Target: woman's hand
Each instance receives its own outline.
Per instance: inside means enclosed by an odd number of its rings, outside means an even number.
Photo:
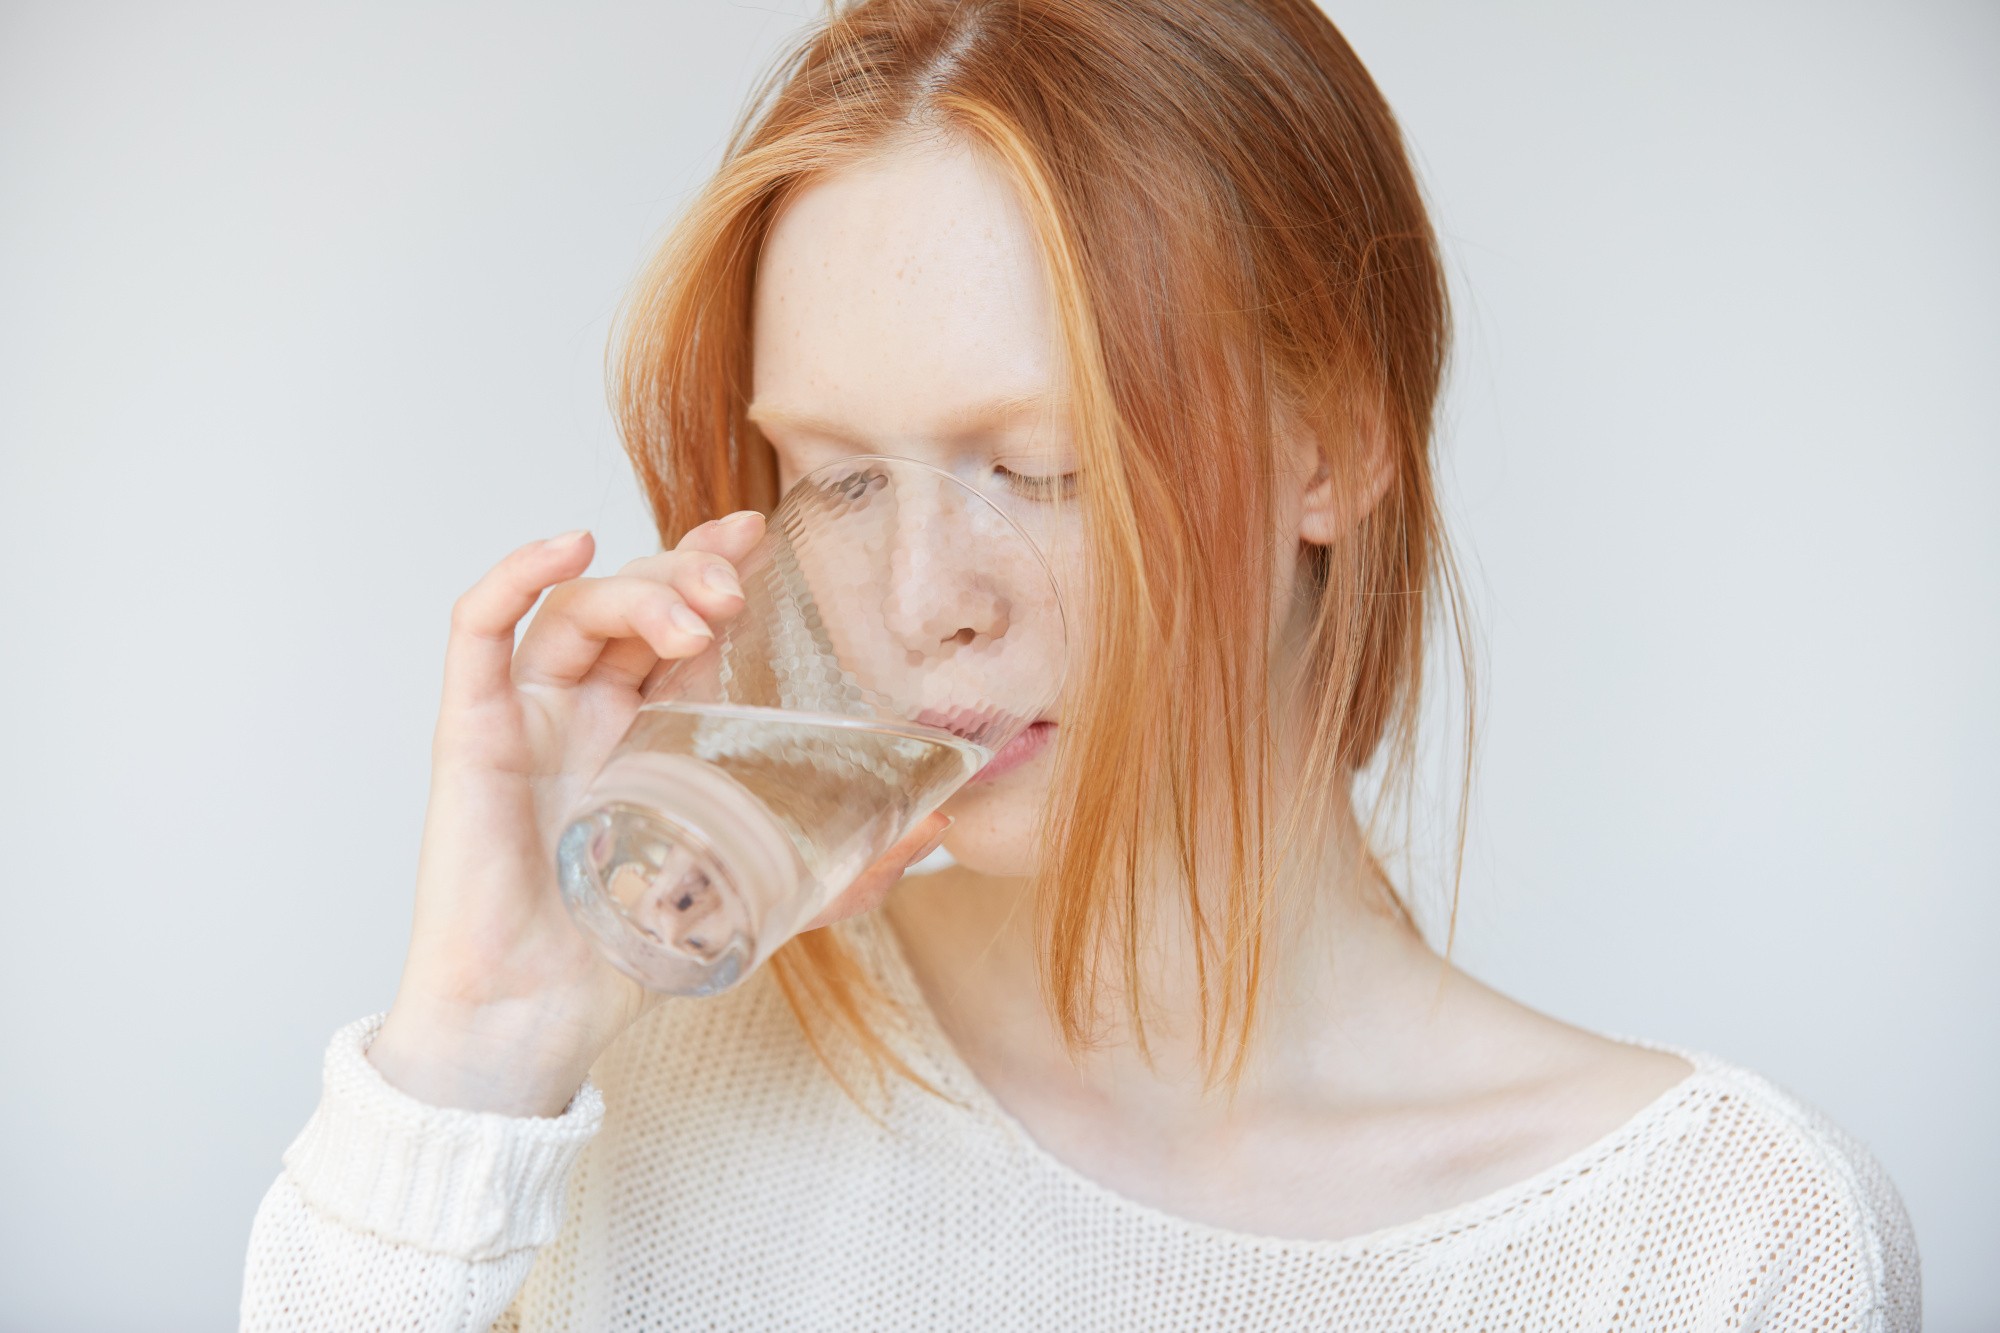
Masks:
[[[743,605],[734,570],[764,530],[761,514],[742,511],[691,530],[671,552],[633,562],[612,577],[580,578],[595,549],[588,533],[573,533],[518,549],[487,573],[454,607],[418,874],[412,939],[398,993],[368,1057],[392,1084],[432,1104],[521,1115],[560,1115],[602,1050],[656,999],[608,965],[570,920],[557,887],[551,838],[637,712],[645,683],[663,664],[698,653]],[[933,813],[812,922],[817,927],[873,906],[949,821]],[[549,595],[516,647],[515,628],[545,590]]]

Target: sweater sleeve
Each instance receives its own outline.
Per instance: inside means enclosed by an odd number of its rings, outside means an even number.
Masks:
[[[242,1293],[241,1326],[247,1331],[387,1328],[482,1333],[500,1319],[531,1268],[537,1249],[554,1238],[561,1226],[565,1183],[576,1158],[603,1120],[603,1097],[589,1082],[559,1118],[516,1117],[428,1106],[389,1085],[364,1055],[383,1020],[379,1014],[337,1032],[325,1056],[322,1101],[284,1156],[284,1169],[263,1200],[252,1227]]]
[[[1774,1248],[1774,1288],[1767,1311],[1754,1327],[1776,1331],[1799,1328],[1851,1330],[1855,1333],[1918,1333],[1921,1328],[1921,1268],[1914,1232],[1899,1193],[1877,1160],[1859,1144],[1829,1124],[1826,1129],[1834,1184],[1814,1208],[1799,1208],[1791,1220],[1790,1245]]]
[[[1745,1235],[1756,1238],[1754,1278],[1746,1284],[1739,1327],[1764,1333],[1809,1329],[1859,1333],[1917,1333],[1921,1326],[1921,1269],[1914,1233],[1903,1202],[1889,1175],[1867,1147],[1817,1110],[1761,1078],[1738,1070],[1735,1082],[1760,1104],[1765,1135],[1752,1139],[1756,1185],[1764,1203],[1758,1225]]]

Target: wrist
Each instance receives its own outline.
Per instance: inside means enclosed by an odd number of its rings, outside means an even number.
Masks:
[[[390,1085],[414,1099],[435,1106],[521,1117],[558,1117],[564,1113],[587,1078],[590,1057],[568,1048],[544,1013],[508,1011],[512,1006],[491,1006],[474,1009],[412,1004],[400,996],[365,1051],[365,1057]]]
[[[425,1252],[475,1262],[498,1259],[549,1243],[563,1222],[566,1178],[581,1152],[602,1128],[603,1098],[587,1081],[560,1118],[520,1117],[423,1105],[389,1084],[365,1056],[384,1019],[371,1016],[337,1031],[326,1050],[321,1098],[307,1124],[283,1155],[287,1177],[316,1212],[355,1231]]]

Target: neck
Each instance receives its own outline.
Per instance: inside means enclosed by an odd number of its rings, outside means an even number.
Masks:
[[[1128,1114],[1197,1119],[1228,1116],[1232,1103],[1369,1103],[1394,1079],[1408,1080],[1395,1053],[1410,1048],[1411,1029],[1435,1004],[1446,967],[1393,905],[1366,855],[1350,814],[1309,862],[1288,863],[1278,879],[1279,915],[1266,942],[1257,1018],[1233,1095],[1216,1098],[1209,1088],[1199,1022],[1201,1003],[1195,952],[1176,893],[1160,885],[1146,952],[1144,1051],[1124,997],[1111,992],[1101,997],[1099,1041],[1072,1059],[1046,1010],[1038,985],[1039,940],[1026,880],[983,876],[961,868],[905,880],[890,901],[888,913],[940,1022],[968,1063],[991,1083],[1045,1088],[1057,1083]]]

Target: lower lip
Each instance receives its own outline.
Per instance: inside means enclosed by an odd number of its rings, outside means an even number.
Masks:
[[[1038,721],[1031,724],[1005,746],[983,767],[970,778],[967,785],[988,782],[1031,760],[1044,749],[1053,735],[1055,723],[1046,721]]]

